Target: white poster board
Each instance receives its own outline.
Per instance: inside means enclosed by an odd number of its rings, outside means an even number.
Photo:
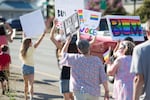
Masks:
[[[75,10],[82,9],[84,8],[84,0],[55,0],[55,16],[59,21],[63,21],[64,20],[74,13],[75,13]]]
[[[113,41],[114,40],[124,40],[124,38],[129,37],[133,38],[134,41],[144,41],[144,36],[141,25],[140,18],[139,16],[121,16],[110,15],[106,16],[106,17],[109,29],[110,34],[111,33]]]
[[[81,27],[80,32],[82,33],[86,33],[94,35],[96,35],[96,30],[99,26],[100,21],[102,13],[100,12],[93,11],[89,10],[78,10],[79,19],[80,19],[81,26],[80,29]]]
[[[20,19],[23,30],[27,37],[33,37],[43,33],[46,27],[45,28],[45,24],[43,16],[41,12],[41,10],[37,10],[35,11],[34,11],[30,13],[26,14],[22,16],[20,16]]]

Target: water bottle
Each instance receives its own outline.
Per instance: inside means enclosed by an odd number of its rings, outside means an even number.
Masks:
[[[82,85],[80,88],[80,94],[84,94],[84,87]]]

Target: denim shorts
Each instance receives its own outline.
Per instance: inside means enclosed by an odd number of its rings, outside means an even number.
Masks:
[[[23,75],[27,75],[34,74],[34,67],[32,66],[27,65],[23,64],[22,69],[22,71]]]
[[[63,79],[65,80],[60,80],[60,92],[62,93],[66,93],[70,92],[69,86],[70,88],[69,81],[68,79]]]

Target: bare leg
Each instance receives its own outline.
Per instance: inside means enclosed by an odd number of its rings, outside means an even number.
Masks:
[[[64,95],[64,100],[74,100],[73,95],[73,93],[66,93],[62,94]]]
[[[32,100],[33,94],[33,88],[34,78],[34,74],[30,74],[32,75],[29,75],[29,88],[30,100]]]
[[[5,92],[4,89],[5,91],[4,86],[4,81],[1,81],[2,93],[4,96]]]
[[[28,75],[24,75],[23,77],[24,79],[24,88],[25,100],[27,100],[28,92]]]

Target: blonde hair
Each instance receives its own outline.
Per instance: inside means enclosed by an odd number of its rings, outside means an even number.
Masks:
[[[26,56],[27,51],[30,46],[31,40],[31,38],[25,38],[23,41],[22,45],[20,49],[20,54],[21,58],[25,58]]]

